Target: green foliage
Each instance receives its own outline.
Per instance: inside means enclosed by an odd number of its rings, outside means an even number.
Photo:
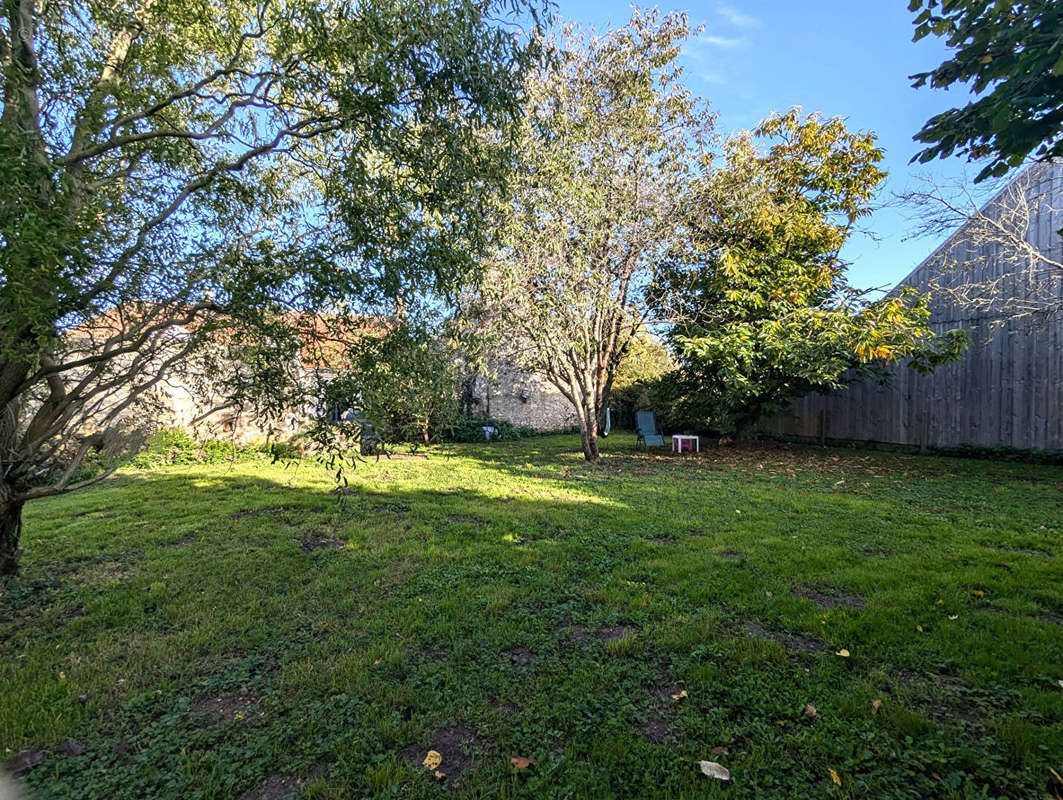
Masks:
[[[959,355],[967,339],[957,332],[939,338],[929,329],[927,299],[908,291],[873,302],[845,280],[846,264],[838,255],[855,222],[869,213],[872,196],[885,175],[877,166],[883,156],[872,134],[850,133],[841,120],[799,115],[796,110],[767,118],[752,134],[741,134],[726,141],[723,165],[706,164],[706,175],[697,186],[685,220],[698,256],[688,264],[679,259],[659,270],[652,292],[661,314],[673,322],[668,336],[682,368],[672,377],[677,416],[742,431],[764,414],[807,392],[839,387],[853,372],[885,376],[884,366],[903,360],[924,371]],[[754,137],[766,141],[763,151]]]
[[[308,402],[301,369],[304,348],[325,331],[304,322],[316,315],[345,318],[403,293],[452,290],[486,244],[485,222],[506,180],[525,69],[538,58],[538,45],[519,26],[536,26],[540,9],[518,0],[285,1],[221,0],[76,0],[60,3],[7,3],[0,24],[0,409],[7,409],[0,437],[0,573],[18,567],[17,513],[25,501],[79,487],[72,479],[95,440],[127,454],[139,440],[125,429],[153,419],[149,399],[161,380],[179,381],[214,400],[232,401],[267,423]],[[42,474],[56,477],[50,485],[35,483]]]
[[[630,341],[615,371],[608,402],[614,427],[634,428],[635,422],[635,412],[645,409],[659,409],[663,407],[658,389],[661,381],[675,366],[668,351],[653,334],[643,327]]]
[[[413,442],[425,444],[452,429],[458,412],[458,376],[455,356],[440,332],[405,318],[390,324],[386,332],[361,336],[350,344],[342,370],[328,383],[325,394],[327,405],[342,412],[352,409],[373,425],[376,436],[387,442]]]
[[[144,449],[128,461],[131,466],[141,469],[150,469],[163,466],[230,463],[261,458],[262,447],[240,445],[231,440],[213,438],[198,440],[186,430],[175,428],[162,428],[149,438]]]
[[[494,427],[496,432],[492,438],[496,441],[511,441],[543,435],[535,429],[525,426],[515,426],[508,421],[471,417],[459,413],[456,418],[446,440],[461,443],[485,442],[484,426]]]
[[[686,247],[687,235],[677,221],[684,206],[689,178],[713,128],[713,115],[682,85],[678,55],[691,30],[685,14],[635,8],[627,25],[599,35],[570,26],[547,49],[557,57],[528,76],[524,119],[520,131],[520,162],[512,183],[513,197],[500,216],[500,248],[490,257],[482,285],[483,317],[520,367],[547,377],[572,404],[582,433],[583,452],[588,461],[597,458],[597,433],[610,385],[629,341],[642,327],[646,312],[644,293],[652,269],[666,254]]]
[[[300,777],[306,798],[393,800],[576,798],[702,798],[816,800],[824,798],[971,800],[1043,798],[1063,747],[1061,527],[1063,468],[823,448],[730,448],[679,458],[634,453],[634,436],[619,434],[603,441],[600,465],[583,464],[575,435],[427,449],[428,458],[369,459],[340,497],[325,470],[259,462],[190,466],[124,476],[85,492],[29,504],[23,577],[5,579],[0,631],[0,741],[12,751],[41,748],[49,760],[25,777],[24,793],[39,800],[203,800],[263,796],[269,776]],[[443,786],[420,765],[440,728],[472,729],[480,745],[462,774],[455,754]],[[695,764],[706,757],[725,764],[734,778],[727,788],[710,784]],[[79,758],[55,752],[68,736],[87,747]],[[533,768],[517,775],[507,760],[512,754],[535,759]],[[507,652],[522,645],[532,653],[530,664],[515,664]],[[866,606],[824,605],[831,597],[865,600]],[[845,787],[834,788],[828,770],[836,769]],[[236,713],[215,714],[220,698]],[[792,636],[823,649],[800,649]]]
[[[929,145],[913,158],[925,162],[957,152],[973,159],[990,159],[975,180],[1002,175],[1031,155],[1044,159],[1063,155],[1063,8],[1057,0],[1025,0],[1021,2],[1001,2],[997,0],[910,0],[909,10],[915,13],[915,41],[930,35],[942,36],[954,53],[933,71],[912,75],[916,87],[948,88],[954,84],[968,84],[972,92],[980,96],[963,107],[948,110],[929,119],[914,139]]]

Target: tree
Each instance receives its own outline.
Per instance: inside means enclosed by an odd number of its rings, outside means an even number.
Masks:
[[[1004,174],[1032,154],[1044,160],[1063,155],[1063,8],[1057,0],[1023,0],[1019,3],[996,0],[911,0],[908,10],[918,13],[914,20],[916,41],[932,34],[944,37],[954,54],[934,70],[911,76],[916,87],[946,88],[956,83],[968,83],[979,98],[960,108],[952,108],[929,119],[914,139],[929,145],[914,157],[922,163],[958,152],[972,159],[989,158],[989,162],[978,174],[975,182]]]
[[[598,459],[598,427],[617,365],[645,318],[644,292],[654,268],[668,252],[685,247],[686,236],[677,222],[696,157],[712,128],[712,117],[679,85],[678,51],[689,30],[685,15],[636,11],[627,26],[597,37],[568,27],[561,41],[552,44],[556,56],[551,65],[531,74],[526,85],[527,103],[519,148],[520,160],[512,201],[502,212],[501,245],[486,269],[481,295],[488,310],[482,314],[520,367],[544,376],[574,405],[585,459]]]
[[[302,396],[299,355],[313,329],[302,324],[307,312],[323,309],[342,317],[354,303],[451,278],[464,268],[479,242],[483,212],[502,175],[524,67],[532,53],[511,22],[526,9],[518,1],[501,8],[492,0],[401,0],[397,2],[234,0],[153,0],[57,3],[4,0],[0,25],[0,399],[0,574],[17,569],[23,503],[81,487],[108,473],[78,479],[85,456],[97,448],[114,455],[137,441],[127,434],[151,416],[135,409],[175,370],[238,366],[217,373],[232,381],[230,396],[269,415]]]
[[[907,292],[872,302],[865,292],[849,285],[845,277],[846,264],[839,254],[855,223],[869,213],[872,196],[885,175],[877,166],[883,156],[872,134],[850,133],[841,120],[791,112],[770,116],[753,131],[732,137],[725,144],[723,165],[707,170],[695,189],[684,225],[690,230],[699,258],[693,262],[677,262],[660,272],[652,293],[659,310],[671,318],[670,340],[681,366],[675,376],[678,414],[742,432],[769,411],[811,391],[834,388],[845,382],[848,369],[868,371],[905,357],[918,368],[930,368],[943,359],[957,356],[962,336],[935,337],[928,327],[926,299]],[[757,139],[771,143],[761,149]]]
[[[423,322],[413,321],[407,317],[391,324],[388,330],[377,335],[367,335],[353,342],[345,355],[343,369],[329,384],[326,393],[329,402],[339,410],[354,409],[360,417],[372,424],[375,434],[385,441],[429,443],[432,434],[452,427],[458,413],[458,372],[455,359],[442,333]]]
[[[1063,260],[1059,238],[1048,244],[1044,224],[1058,225],[1063,195],[1063,169],[1057,164],[1035,164],[994,192],[980,192],[963,181],[947,182],[925,179],[921,185],[899,197],[915,213],[915,235],[939,238],[955,234],[954,246],[944,246],[935,254],[939,265],[928,287],[938,302],[962,309],[971,317],[981,316],[989,325],[1001,325],[1010,319],[1027,318],[1042,322],[1063,311],[1063,299],[1058,286],[1063,277]],[[999,265],[996,269],[985,269],[987,261]]]

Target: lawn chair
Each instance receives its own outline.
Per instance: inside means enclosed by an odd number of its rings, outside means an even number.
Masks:
[[[650,447],[665,447],[664,437],[658,431],[654,413],[651,411],[640,411],[636,413],[637,429],[637,445],[640,443],[648,449]]]

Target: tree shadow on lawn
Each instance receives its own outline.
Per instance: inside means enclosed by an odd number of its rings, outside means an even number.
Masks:
[[[25,656],[16,673],[4,668],[7,708],[0,716],[5,741],[46,749],[70,734],[89,744],[85,758],[53,757],[29,779],[42,796],[238,796],[277,775],[306,779],[325,761],[329,785],[370,796],[402,783],[416,796],[438,790],[408,754],[452,727],[471,730],[486,752],[459,785],[480,793],[509,784],[509,755],[531,757],[553,781],[636,798],[665,788],[675,793],[698,791],[702,779],[687,767],[713,747],[729,746],[731,764],[751,778],[763,770],[810,789],[823,783],[814,766],[824,755],[876,730],[902,752],[898,770],[958,726],[912,707],[885,724],[870,714],[867,693],[881,669],[957,670],[956,650],[1000,651],[1003,645],[983,642],[984,624],[936,649],[913,635],[912,619],[943,582],[900,561],[893,575],[877,559],[872,571],[880,602],[867,609],[826,609],[788,590],[864,574],[839,568],[835,557],[844,537],[811,554],[787,532],[791,521],[753,513],[732,517],[735,500],[753,501],[734,485],[698,499],[689,517],[675,510],[676,487],[647,486],[636,495],[575,487],[571,497],[499,496],[469,488],[412,490],[358,475],[345,496],[328,497],[328,487],[294,487],[255,473],[250,464],[224,474],[129,475],[29,515],[25,574],[7,585],[1,630]],[[790,653],[750,639],[743,623],[752,620],[826,641],[823,653]],[[846,723],[841,729],[820,730],[802,723],[779,735],[777,722],[810,701]],[[1047,661],[1054,653],[1039,629],[1012,627],[1013,639]],[[692,696],[662,712],[651,686],[680,681]],[[195,711],[230,700],[255,710],[211,719]],[[78,618],[42,631],[41,622],[74,602],[84,609]],[[557,631],[627,629],[622,648],[599,635],[575,637]],[[893,785],[892,767],[861,765],[865,780]],[[988,754],[1010,746],[984,727],[974,737]],[[985,704],[997,716],[1019,710],[990,694]],[[785,748],[784,767],[759,761],[773,747]],[[976,614],[964,595],[941,609]],[[650,530],[668,534],[675,547],[645,541]],[[718,557],[730,545],[748,554],[737,562]],[[343,542],[343,547],[308,548],[313,541]],[[855,655],[845,662],[832,654],[844,645]],[[518,665],[511,656],[517,650],[534,655]],[[98,564],[121,564],[121,572],[98,571]],[[993,785],[1001,777],[987,772],[977,779]],[[1008,780],[1031,780],[1021,769]],[[1023,675],[1030,656],[1011,673]],[[42,707],[43,696],[64,698]]]

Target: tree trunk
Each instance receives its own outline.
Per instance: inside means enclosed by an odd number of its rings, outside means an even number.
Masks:
[[[595,462],[599,459],[598,434],[596,423],[592,416],[589,425],[581,426],[581,439],[584,456],[588,462]]]
[[[20,545],[20,538],[22,523],[21,517],[23,505],[22,501],[2,499],[10,495],[6,487],[0,487],[0,575],[13,575],[17,573],[22,552]]]

